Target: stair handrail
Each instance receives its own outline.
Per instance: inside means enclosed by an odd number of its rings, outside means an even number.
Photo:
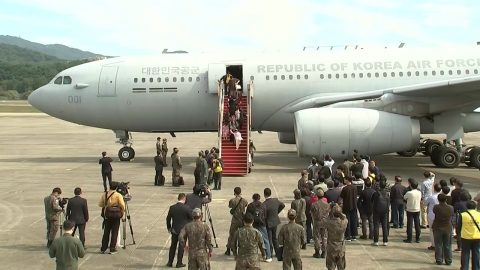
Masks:
[[[219,158],[221,158],[222,152],[222,147],[221,149],[222,143],[223,121],[224,107],[223,85],[224,86],[223,80],[219,80],[218,91],[218,104],[219,108],[218,125],[218,130],[217,147],[219,151]]]
[[[247,115],[248,113],[247,122],[247,168],[247,172],[245,173],[248,173],[248,169],[250,154],[250,148],[251,128],[251,102],[253,97],[252,94],[253,86],[253,82],[254,81],[250,80],[249,85],[247,101]]]

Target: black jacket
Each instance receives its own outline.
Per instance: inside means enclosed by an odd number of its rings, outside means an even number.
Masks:
[[[112,161],[113,163],[113,159],[109,157],[104,157],[100,159],[99,160],[99,164],[101,164],[101,172],[104,173],[108,173],[113,171],[111,164]]]
[[[66,219],[74,221],[76,225],[86,224],[87,221],[88,223],[89,217],[88,207],[87,204],[87,200],[79,196],[76,196],[70,199],[69,200],[66,209]]]
[[[255,210],[258,206],[262,209],[264,210],[259,214],[261,214],[260,219],[262,221],[258,222],[254,221],[253,226],[266,226],[266,208],[264,204],[262,202],[258,201],[253,201],[252,203],[248,204],[246,211],[247,212],[251,214],[255,217]]]
[[[155,170],[162,170],[165,166],[166,165],[162,157],[158,156],[155,156],[154,158],[155,166]]]
[[[371,214],[373,213],[373,206],[372,197],[375,192],[376,192],[374,189],[370,188],[365,188],[361,193],[358,200],[359,208],[362,213]]]
[[[198,195],[194,193],[186,195],[186,200],[185,204],[192,210],[196,208],[200,208],[202,207],[202,203],[205,204],[210,203],[212,199],[212,197],[211,193],[204,197],[203,198]]]
[[[170,205],[169,211],[166,218],[167,228],[167,229],[171,229],[171,233],[179,235],[181,231],[186,224],[193,220],[192,214],[192,210],[187,205],[180,202],[177,202],[177,203],[171,206]]]
[[[406,189],[401,183],[397,183],[391,187],[390,192],[390,203],[393,204],[404,204],[403,196],[404,196]]]
[[[280,224],[279,213],[285,208],[285,204],[277,199],[278,198],[267,198],[263,203],[266,209],[265,219],[267,224],[265,225],[269,228],[272,228],[277,226]]]

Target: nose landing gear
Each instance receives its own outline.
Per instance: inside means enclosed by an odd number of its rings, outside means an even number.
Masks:
[[[132,136],[130,132],[121,130],[115,130],[116,136],[118,140],[116,143],[119,143],[124,145],[124,147],[123,147],[119,150],[118,155],[120,161],[129,161],[133,160],[135,156],[135,152],[133,148],[130,146],[133,144],[132,140]]]

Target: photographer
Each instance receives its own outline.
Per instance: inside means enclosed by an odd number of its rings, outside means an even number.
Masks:
[[[65,211],[63,208],[68,201],[59,197],[62,192],[60,188],[57,187],[53,189],[52,194],[44,198],[45,212],[45,217],[47,224],[47,248],[49,248],[54,240],[59,228],[60,213]]]
[[[186,196],[186,199],[185,204],[191,208],[192,210],[196,208],[200,208],[201,210],[202,204],[207,204],[211,202],[212,198],[211,190],[209,189],[208,185],[195,185],[193,188],[193,193]]]
[[[103,234],[101,251],[102,255],[106,250],[109,245],[110,249],[110,254],[117,254],[116,246],[117,238],[119,230],[120,224],[120,220],[124,217],[125,209],[125,203],[122,194],[116,192],[119,184],[118,182],[112,181],[109,191],[104,193],[101,197],[98,205],[102,208],[102,217],[104,217],[104,234]]]

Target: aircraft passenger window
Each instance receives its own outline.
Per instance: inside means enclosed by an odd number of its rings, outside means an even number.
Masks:
[[[297,79],[300,80],[301,78],[301,76],[299,75],[297,75]]]
[[[478,74],[478,70],[476,69],[474,69],[474,74]]]
[[[449,75],[453,75],[453,71],[451,70],[449,70]]]
[[[61,76],[59,77],[56,79],[55,78],[54,84],[58,84],[58,85],[62,84],[62,77]]]
[[[391,77],[395,77],[395,72],[391,72]]]
[[[328,79],[331,79],[332,78],[331,74],[328,74]]]
[[[307,79],[308,79],[308,75],[305,75],[304,78]]]
[[[349,77],[348,76],[345,72],[343,77],[345,78]]]
[[[407,73],[408,78],[409,77],[411,76],[411,72],[409,70]]]
[[[254,80],[254,76],[250,76],[250,80],[254,81],[252,80]]]
[[[192,82],[192,77],[189,77],[188,80],[190,82]]]
[[[138,81],[138,79],[136,78],[134,78],[134,83],[137,83]]]
[[[177,80],[177,78],[175,77],[173,77],[173,82],[176,82]]]
[[[359,77],[362,78],[363,78],[363,73],[359,73]]]
[[[444,75],[444,71],[442,69],[440,72],[440,75]]]
[[[266,80],[269,80],[269,75],[267,75],[266,78]]]
[[[399,76],[402,77],[403,77],[403,72],[399,72]]]
[[[432,75],[435,76],[436,74],[436,72],[434,71],[432,71]]]
[[[142,83],[145,83],[146,79],[145,81],[145,78],[142,78]]]
[[[275,80],[277,80],[277,75],[274,75],[273,78]]]
[[[352,73],[351,76],[353,78],[355,78],[355,73]]]
[[[465,74],[469,75],[467,74],[469,74],[469,70],[465,70]]]
[[[151,84],[153,82],[153,78],[150,78],[149,81]]]
[[[293,75],[289,75],[289,79],[292,80],[293,80]]]
[[[63,84],[71,84],[72,82],[72,80],[70,76],[64,76],[63,79]]]
[[[379,78],[377,77],[379,77],[379,73],[377,72],[375,73],[375,77]]]
[[[200,77],[196,77],[196,82],[200,82],[201,78],[200,80]]]
[[[338,74],[336,74],[336,78],[339,79],[340,77],[340,75]]]
[[[387,73],[385,71],[383,74],[383,77],[387,77]]]
[[[461,70],[457,70],[457,74],[460,75],[461,75]]]
[[[167,76],[165,79],[165,82],[169,82],[169,78]]]
[[[285,80],[285,75],[282,75],[281,78],[283,80]]]
[[[424,71],[424,76],[428,76],[428,72],[426,71]]]
[[[419,76],[420,72],[419,74],[419,71],[416,71],[415,74],[417,76]]]
[[[181,82],[184,82],[184,77],[181,77]]]
[[[324,75],[322,73],[320,76],[320,79],[324,79]]]
[[[371,77],[371,73],[367,73],[367,77],[370,78]]]
[[[158,84],[159,83],[161,82],[161,78],[159,76],[157,79]]]

